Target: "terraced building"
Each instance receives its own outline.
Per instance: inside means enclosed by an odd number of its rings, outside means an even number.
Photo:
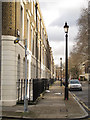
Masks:
[[[18,98],[17,97],[18,80],[25,79],[25,39],[27,39],[27,51],[28,55],[27,58],[28,60],[27,65],[27,69],[28,81],[29,79],[40,78],[54,78],[54,62],[52,53],[51,48],[49,44],[48,37],[44,22],[42,16],[39,4],[39,2],[34,0],[21,0],[17,2],[18,1],[13,0],[12,2],[4,2],[0,3],[0,6],[2,6],[2,11],[0,14],[0,24],[1,22],[0,26],[2,26],[2,32],[0,38],[0,64],[1,68],[0,69],[0,77],[2,96],[1,94],[2,104],[5,105],[11,106],[16,104]],[[20,41],[18,44],[14,44],[14,39],[15,41],[18,37]]]

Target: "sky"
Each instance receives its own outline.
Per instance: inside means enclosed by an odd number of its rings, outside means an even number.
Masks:
[[[46,28],[48,36],[50,46],[52,47],[52,50],[55,64],[58,65],[60,65],[60,58],[62,58],[62,61],[65,62],[65,35],[63,25],[64,27],[64,25],[66,21],[69,26],[68,41],[68,52],[72,51],[73,46],[75,43],[75,39],[77,35],[78,31],[77,21],[81,14],[81,12],[83,8],[87,8],[88,4],[88,0],[38,0],[40,4],[40,8],[42,13],[43,18]]]

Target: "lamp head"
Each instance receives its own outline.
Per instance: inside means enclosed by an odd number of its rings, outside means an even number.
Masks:
[[[64,29],[65,33],[68,33],[69,25],[68,27],[67,22],[65,22]]]
[[[18,38],[14,40],[14,44],[17,44],[19,42],[19,38]]]
[[[62,60],[62,58],[59,59]]]

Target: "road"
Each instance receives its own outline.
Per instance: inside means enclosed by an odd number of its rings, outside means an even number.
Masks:
[[[90,118],[90,110],[89,112],[90,106],[90,101],[89,103],[90,99],[90,83],[89,85],[87,81],[81,81],[82,87],[82,91],[71,91],[71,92],[83,106],[85,109],[89,114],[89,120]],[[88,110],[88,108],[89,108],[89,109]]]

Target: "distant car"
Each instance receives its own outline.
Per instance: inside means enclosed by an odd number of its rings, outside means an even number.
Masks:
[[[81,85],[79,80],[77,79],[72,79],[71,81],[70,79],[68,86],[69,90],[78,90],[82,91],[82,85]]]

